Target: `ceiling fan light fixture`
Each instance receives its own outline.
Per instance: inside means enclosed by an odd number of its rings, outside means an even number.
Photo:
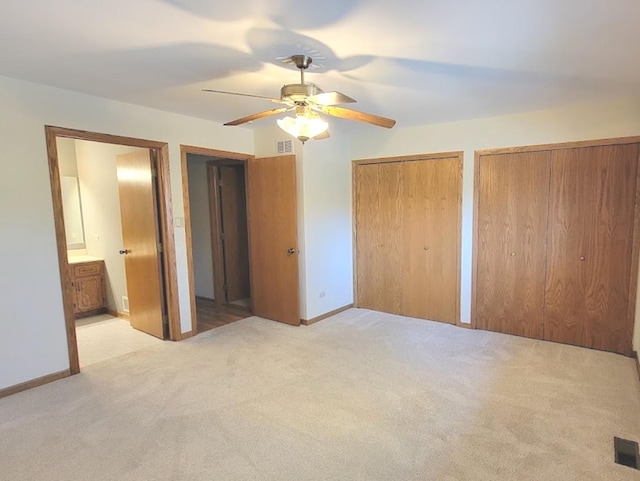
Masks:
[[[303,55],[293,55],[288,58],[288,62],[293,63],[300,71],[300,83],[294,84],[285,84],[280,91],[280,98],[274,98],[257,95],[211,89],[203,89],[208,92],[257,98],[285,105],[284,107],[263,111],[228,122],[223,125],[236,126],[269,116],[278,115],[284,112],[292,110],[296,110],[296,117],[278,120],[278,125],[284,130],[304,143],[311,138],[320,139],[329,137],[327,123],[318,117],[316,111],[329,116],[362,122],[389,129],[395,125],[395,120],[342,107],[340,105],[356,102],[353,98],[336,91],[324,92],[316,85],[305,82],[304,73],[312,62],[311,56]]]
[[[279,127],[289,134],[295,137],[303,143],[312,138],[325,132],[328,128],[328,123],[322,119],[314,112],[306,112],[303,114],[297,114],[296,117],[287,117],[277,120]]]

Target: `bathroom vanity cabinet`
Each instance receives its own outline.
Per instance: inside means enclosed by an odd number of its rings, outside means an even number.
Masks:
[[[104,261],[99,260],[95,261],[70,263],[71,273],[71,278],[74,307],[74,313],[79,317],[86,313],[106,310],[105,275]]]

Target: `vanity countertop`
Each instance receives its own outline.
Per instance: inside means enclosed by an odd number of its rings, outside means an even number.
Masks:
[[[85,255],[80,255],[76,256],[68,256],[68,263],[71,264],[75,264],[87,262],[103,261],[103,259],[96,257]]]

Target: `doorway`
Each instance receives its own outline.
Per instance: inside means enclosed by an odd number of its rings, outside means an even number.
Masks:
[[[195,331],[201,332],[251,316],[251,296],[246,195],[246,166],[243,158],[234,158],[217,151],[193,152],[193,148],[183,148],[183,177],[186,183],[184,191],[185,199],[185,221],[192,268],[192,309]]]
[[[252,155],[181,145],[181,168],[183,187],[187,256],[189,271],[192,331],[195,335],[198,331],[196,306],[192,226],[189,194],[188,155],[193,154],[226,161],[240,161],[244,164],[249,255],[250,302],[252,315],[296,326],[301,324],[299,288],[296,168],[296,157],[292,155],[258,158]],[[213,266],[219,270],[223,264],[220,260]],[[228,303],[221,304],[210,301],[215,305],[234,306]],[[226,299],[223,294],[218,294],[217,299]],[[200,204],[209,205],[206,200]],[[219,256],[223,249],[217,249]]]
[[[126,316],[128,306],[131,325],[158,338],[177,340],[181,339],[177,299],[177,286],[175,276],[175,252],[169,198],[168,158],[167,145],[162,143],[47,126],[46,133],[62,291],[69,351],[70,367],[72,375],[80,371],[76,317],[80,314],[97,314],[105,310],[111,311],[110,319],[97,319],[104,323]],[[61,187],[61,174],[66,167],[61,162],[60,143],[69,140],[82,142],[107,149],[109,145],[121,154],[115,160],[113,155],[108,156],[117,171],[117,185],[120,207],[117,216],[122,228],[121,241],[104,239],[112,229],[106,227],[90,230],[71,226],[71,217],[64,214],[65,196]],[[127,296],[120,295],[117,288],[104,289],[109,275],[117,276],[118,261],[113,256],[125,259]],[[96,258],[88,254],[97,252],[81,252],[87,259],[75,257],[66,239],[75,247],[82,247],[79,237],[81,230],[86,244],[102,244],[103,255]],[[138,278],[144,278],[146,286],[150,277],[157,279],[156,296],[142,298],[136,292],[148,293],[155,289],[138,289],[141,282]],[[136,239],[140,226],[146,226],[146,239]],[[139,217],[127,221],[123,216],[124,211]],[[111,266],[117,266],[110,271],[105,268],[107,257]],[[107,160],[95,164],[100,167],[106,167]],[[147,258],[147,266],[140,265],[141,258]],[[95,205],[99,205],[104,198],[93,199]],[[90,309],[79,308],[79,305],[96,308],[95,312]],[[100,304],[100,296],[109,297]],[[106,201],[113,212],[115,206]],[[128,225],[135,225],[134,234]],[[93,298],[93,302],[86,303],[87,298]],[[98,178],[95,185],[103,185]],[[91,287],[85,292],[84,285]]]

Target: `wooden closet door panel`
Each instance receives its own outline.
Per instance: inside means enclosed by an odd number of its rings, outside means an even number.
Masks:
[[[553,152],[550,210],[549,251],[547,269],[545,339],[615,352],[630,354],[631,344],[628,313],[636,191],[638,144],[618,145],[558,150]]]
[[[359,307],[400,314],[402,306],[402,172],[400,163],[360,165],[356,170],[356,226],[357,302]]]
[[[456,324],[458,319],[459,305],[459,257],[461,178],[461,161],[457,158],[405,162],[403,167],[404,199],[404,315]]]
[[[376,217],[379,193],[377,192],[378,180],[378,170],[376,165],[363,165],[355,168],[355,192],[356,200],[355,205],[356,241],[356,287],[357,307],[367,307],[375,303],[375,292],[380,282],[380,267],[376,260],[379,241],[379,234],[376,229]]]
[[[543,334],[548,196],[550,168],[550,152],[544,151],[482,156],[479,160],[478,185],[477,256],[477,270],[474,286],[476,290],[476,323],[478,328],[541,339]]]

